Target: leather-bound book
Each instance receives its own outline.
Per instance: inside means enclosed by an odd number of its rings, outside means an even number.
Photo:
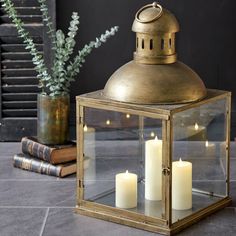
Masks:
[[[49,163],[32,157],[26,154],[21,153],[19,154],[14,155],[13,159],[13,163],[14,167],[15,167],[26,170],[39,173],[58,177],[64,177],[71,174],[76,173],[76,161],[74,161],[62,164],[57,165],[53,165]]]
[[[21,139],[22,153],[27,154],[41,160],[48,162],[52,164],[58,164],[76,160],[76,143],[74,142],[68,142],[68,144],[62,145],[54,145],[52,146],[39,143],[36,138],[32,137],[25,137]]]

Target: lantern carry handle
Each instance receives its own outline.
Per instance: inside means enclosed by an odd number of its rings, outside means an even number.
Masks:
[[[139,9],[135,16],[135,18],[138,22],[143,23],[148,23],[152,22],[156,20],[162,15],[163,11],[162,6],[158,4],[156,3],[158,2],[152,2],[154,3],[143,6],[141,9]],[[151,8],[149,7],[157,8],[161,9],[160,10],[154,18],[147,20],[141,20],[139,17],[140,13],[144,10],[148,8]]]

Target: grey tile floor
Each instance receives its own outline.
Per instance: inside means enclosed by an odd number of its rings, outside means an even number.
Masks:
[[[12,167],[12,156],[20,151],[20,143],[0,143],[0,236],[81,236],[116,236],[120,235],[129,236],[151,236],[156,234],[104,221],[79,215],[73,213],[73,208],[75,205],[75,187],[76,185],[75,176],[71,176],[65,179],[61,179],[20,170]],[[236,235],[236,145],[233,143],[232,148],[231,188],[231,195],[233,199],[233,204],[225,209],[210,216],[180,233],[179,235],[189,235],[193,236],[210,235]]]

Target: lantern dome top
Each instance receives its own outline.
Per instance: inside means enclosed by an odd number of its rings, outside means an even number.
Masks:
[[[142,7],[137,13],[134,20],[132,29],[136,34],[136,50],[134,53],[134,60],[126,64],[117,70],[110,78],[106,84],[102,94],[108,98],[119,101],[140,104],[171,104],[193,102],[203,99],[206,95],[206,88],[200,77],[192,70],[187,66],[182,63],[177,61],[177,55],[175,45],[175,35],[179,30],[179,25],[177,20],[174,15],[155,2]]]
[[[137,33],[143,33],[154,34],[162,32],[163,33],[175,33],[179,31],[179,24],[176,18],[172,13],[155,2],[153,4],[149,4],[141,8],[136,14],[135,19],[133,23],[132,30]]]

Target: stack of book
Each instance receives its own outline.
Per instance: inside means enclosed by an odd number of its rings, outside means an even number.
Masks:
[[[26,170],[43,174],[55,176],[60,177],[64,177],[68,175],[72,174],[76,172],[76,142],[71,142],[65,145],[58,145],[50,146],[39,143],[36,138],[30,137],[24,137],[21,141],[21,149],[22,153],[14,155],[13,159],[13,163],[14,167],[20,168]]]

